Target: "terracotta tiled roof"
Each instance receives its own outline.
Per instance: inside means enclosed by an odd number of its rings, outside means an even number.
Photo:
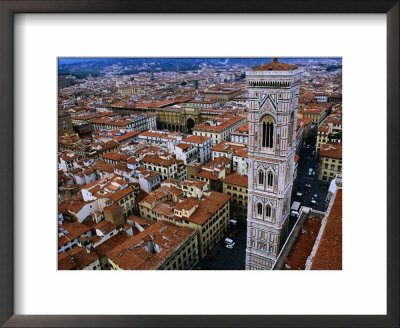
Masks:
[[[90,228],[85,225],[78,222],[74,222],[70,223],[67,222],[62,225],[59,225],[59,228],[61,228],[67,231],[64,235],[65,236],[60,237],[58,241],[58,246],[60,247],[64,245],[78,237],[90,231]]]
[[[188,148],[192,146],[189,144],[184,143],[180,143],[176,146],[183,150],[187,149]]]
[[[330,128],[328,128],[330,127],[326,125],[322,125],[318,127],[318,132],[321,132],[328,133]]]
[[[178,227],[169,223],[160,221],[119,245],[111,251],[107,253],[107,257],[121,268],[125,270],[151,270],[156,269],[166,261],[170,255],[178,249],[190,238],[196,233],[195,230],[184,227]],[[159,252],[153,252],[149,251],[148,244],[152,241],[157,247]]]
[[[94,249],[96,253],[99,257],[102,257],[106,255],[106,253],[110,251],[121,244],[128,239],[129,239],[129,235],[124,231],[121,231],[116,234],[102,243]]]
[[[227,176],[222,182],[232,184],[237,185],[248,188],[248,176],[243,176],[235,172]]]
[[[67,255],[62,253],[59,254],[58,269],[61,270],[67,270],[76,269],[80,270],[86,267],[97,260],[98,256],[93,249],[86,250],[86,248],[78,246],[76,246],[69,251],[66,251]]]
[[[189,221],[201,225],[203,224],[209,219],[221,208],[230,200],[231,196],[229,195],[217,192],[212,192],[208,197],[201,202],[199,206],[189,218],[185,218]]]
[[[262,65],[254,69],[254,71],[284,71],[293,70],[297,69],[297,66],[279,62],[277,58],[274,58],[272,62],[264,65]]]
[[[194,143],[201,144],[212,138],[208,137],[202,136],[193,135],[187,138],[182,140],[184,142]]]
[[[225,120],[224,123],[223,123],[219,125],[210,125],[205,122],[196,126],[195,126],[193,130],[215,131],[217,132],[222,131],[229,128],[232,125],[242,120],[244,120],[244,118],[240,116],[236,116],[236,117],[229,119]]]
[[[307,260],[310,255],[319,232],[321,225],[322,218],[308,218],[304,224],[301,228],[301,232],[289,256],[285,261],[290,268],[285,268],[285,270],[304,270],[306,265]]]
[[[107,198],[111,199],[114,202],[116,202],[128,195],[134,191],[131,186],[129,186],[121,190],[114,193],[107,194]]]
[[[342,143],[328,143],[326,144],[322,144],[320,150],[320,156],[322,157],[326,157],[338,159],[342,159]]]
[[[116,226],[112,223],[108,221],[104,220],[101,221],[92,228],[100,230],[103,234],[104,234],[108,233],[113,230],[116,229]]]
[[[323,233],[311,266],[311,270],[342,270],[342,189],[338,189],[337,193],[326,223]]]

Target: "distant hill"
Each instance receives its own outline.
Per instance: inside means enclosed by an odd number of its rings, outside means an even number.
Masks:
[[[115,64],[120,64],[124,66],[130,67],[127,74],[136,73],[140,71],[150,71],[150,66],[159,71],[183,71],[199,69],[203,64],[209,64],[218,67],[223,67],[240,64],[238,65],[257,66],[271,62],[273,58],[261,58],[257,57],[251,58],[230,57],[212,58],[181,58],[165,57],[153,58],[144,58],[59,58],[59,73],[66,72],[72,72],[75,70],[101,70],[110,65]],[[280,61],[285,62],[303,64],[312,62],[319,63],[329,63],[331,65],[341,65],[341,58],[279,58]],[[134,70],[134,66],[139,67],[146,66],[138,70]]]

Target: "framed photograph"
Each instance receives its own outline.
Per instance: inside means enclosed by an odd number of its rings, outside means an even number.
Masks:
[[[0,323],[6,327],[29,326],[177,326],[182,327],[211,326],[322,327],[327,326],[398,327],[398,199],[399,59],[399,1],[333,2],[217,2],[213,3],[100,1],[0,1],[2,139],[1,173],[3,218],[0,222],[0,248],[4,261],[1,271]],[[329,225],[324,213],[334,213],[339,190],[344,219],[339,248],[328,247],[316,256]],[[310,233],[315,235],[307,258],[294,255],[301,242],[307,243]],[[291,167],[296,149],[300,157],[308,155],[307,166]],[[307,135],[300,146],[291,139],[299,130],[299,122]],[[240,192],[246,181],[253,181],[246,205]],[[214,242],[215,229],[207,231],[215,220],[223,237]],[[293,193],[285,203],[285,186],[293,183]],[[276,230],[268,229],[287,215],[289,219]],[[245,261],[237,251],[241,244],[246,250]],[[237,155],[232,161],[224,160],[230,150]],[[217,183],[209,177],[217,166]],[[306,70],[307,83],[297,77]],[[147,144],[159,133],[157,145]],[[280,163],[272,151],[287,161]],[[325,85],[313,90],[307,86]],[[171,198],[160,197],[161,190]],[[56,215],[58,235],[54,233]],[[226,176],[220,178],[222,165]],[[295,180],[296,173],[305,179]]]

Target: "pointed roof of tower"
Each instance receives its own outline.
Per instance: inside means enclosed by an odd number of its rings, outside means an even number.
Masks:
[[[277,58],[274,58],[273,61],[267,64],[259,66],[253,69],[255,71],[285,71],[294,70],[298,68],[297,66],[288,64],[287,63],[279,62]]]

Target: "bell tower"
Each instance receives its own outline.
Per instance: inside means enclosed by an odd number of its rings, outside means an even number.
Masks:
[[[297,111],[299,92],[300,71],[296,66],[280,62],[276,58],[270,63],[256,68],[246,73],[246,77],[249,94],[249,172],[248,195],[247,236],[246,263],[246,270],[267,270],[271,269],[287,236],[293,180],[294,159],[296,144],[295,136]]]

